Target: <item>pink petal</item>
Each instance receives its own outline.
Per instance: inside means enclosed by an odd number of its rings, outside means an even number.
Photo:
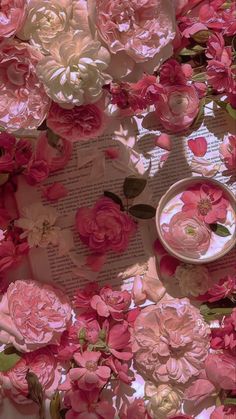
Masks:
[[[159,239],[156,239],[153,245],[154,250],[155,252],[158,256],[162,256],[166,254],[167,253],[165,249],[161,243]]]
[[[99,379],[97,375],[94,373],[93,372],[89,372],[87,371],[84,377],[84,381],[89,384],[95,384],[97,383]]]
[[[96,372],[99,377],[104,379],[108,379],[110,377],[111,373],[111,371],[109,367],[105,366],[99,366]]]
[[[207,151],[207,142],[205,138],[203,137],[196,137],[198,138],[188,140],[188,146],[192,152],[196,157],[204,157]]]
[[[165,150],[170,151],[171,151],[172,147],[171,139],[170,138],[168,134],[163,133],[159,136],[155,137],[155,145]]]
[[[169,255],[164,255],[166,256],[163,256],[160,262],[160,270],[162,275],[167,276],[172,276],[176,273],[175,272],[178,265],[179,267],[180,261]]]
[[[52,201],[56,201],[67,196],[68,194],[68,189],[64,187],[64,185],[58,182],[56,182],[43,189],[43,195],[47,200]]]
[[[113,147],[111,147],[107,148],[104,152],[105,152],[105,156],[110,159],[117,159],[119,156],[119,150],[117,148]]]
[[[104,264],[105,264],[107,257],[105,254],[90,254],[92,255],[88,255],[86,261],[86,265],[94,272],[100,272],[102,269]]]

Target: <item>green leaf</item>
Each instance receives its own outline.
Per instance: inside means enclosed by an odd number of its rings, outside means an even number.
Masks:
[[[226,398],[223,403],[225,405],[234,405],[235,407],[236,403],[236,398]]]
[[[60,395],[58,391],[53,395],[53,397],[50,403],[50,411],[51,419],[61,419],[60,410]]]
[[[149,205],[143,204],[138,204],[129,208],[129,213],[135,217],[137,218],[144,219],[150,219],[154,217],[156,213],[156,209],[153,207]]]
[[[209,225],[210,229],[217,235],[221,237],[226,237],[230,235],[231,235],[230,231],[223,225],[215,223]]]
[[[45,419],[44,413],[43,398],[44,400],[43,393],[43,389],[41,384],[39,381],[37,376],[32,372],[28,370],[26,374],[26,380],[28,384],[28,398],[35,402],[38,405],[39,409],[39,418],[41,419]]]
[[[124,182],[123,188],[124,194],[126,198],[131,199],[136,197],[140,195],[145,188],[147,183],[147,180],[143,178],[129,177],[127,177]]]
[[[232,118],[236,120],[236,109],[235,109],[229,104],[227,104],[226,107],[226,109],[229,114]]]
[[[120,197],[112,192],[108,191],[104,191],[104,196],[109,198],[113,200],[113,201],[119,205],[121,210],[124,211],[124,206],[122,201]]]
[[[0,372],[5,372],[9,370],[14,367],[21,358],[21,354],[17,352],[15,348],[13,347],[7,347],[9,348],[5,348],[3,352],[0,353]]]
[[[4,184],[8,181],[9,175],[10,174],[5,173],[7,174],[3,173],[5,174],[0,174],[0,186]]]
[[[207,30],[203,30],[199,31],[193,35],[191,36],[196,42],[201,44],[202,43],[206,43],[209,37],[212,33],[211,31]]]
[[[196,56],[202,53],[205,49],[205,48],[199,45],[195,45],[194,47],[190,49],[186,48],[183,48],[180,52],[179,54],[182,56]]]

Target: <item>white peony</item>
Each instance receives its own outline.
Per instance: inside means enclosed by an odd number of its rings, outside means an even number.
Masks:
[[[98,101],[102,95],[102,90],[103,86],[111,81],[111,77],[105,71],[109,65],[110,55],[106,48],[102,47],[101,43],[93,39],[89,36],[85,36],[81,33],[69,32],[57,37],[50,51],[51,55],[43,58],[37,66],[37,74],[44,84],[45,89],[48,95],[56,102],[62,105],[80,105],[90,103],[94,103]]]
[[[147,408],[148,412],[153,419],[165,419],[171,415],[173,415],[179,410],[181,403],[183,394],[182,391],[169,385],[165,384],[160,385],[157,387],[153,384],[148,381],[145,385],[145,395],[149,398],[149,402]]]
[[[195,297],[199,295],[203,294],[208,291],[211,287],[213,283],[209,274],[207,267],[187,264],[181,264],[176,268],[175,276],[178,280],[180,289],[184,296],[193,296]]]

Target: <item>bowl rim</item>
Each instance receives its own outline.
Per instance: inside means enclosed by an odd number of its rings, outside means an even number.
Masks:
[[[236,244],[236,227],[233,235],[231,244],[221,251],[216,254],[211,256],[204,259],[198,259],[183,255],[172,248],[164,239],[162,235],[160,223],[160,217],[163,209],[165,205],[173,196],[173,192],[177,189],[181,189],[181,186],[187,185],[193,183],[202,183],[206,182],[217,186],[221,188],[228,196],[230,200],[232,207],[236,206],[236,199],[232,191],[224,184],[218,180],[209,178],[204,176],[192,176],[180,180],[174,183],[166,192],[161,198],[158,204],[155,218],[158,237],[162,244],[169,254],[173,256],[179,260],[186,263],[193,264],[203,264],[212,262],[217,260],[221,258],[231,251]]]

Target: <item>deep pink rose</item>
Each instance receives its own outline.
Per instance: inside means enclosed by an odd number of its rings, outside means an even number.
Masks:
[[[190,127],[197,115],[199,110],[199,100],[197,92],[194,86],[183,85],[181,86],[171,86],[166,88],[164,93],[159,95],[156,102],[156,113],[157,117],[160,121],[164,128],[172,132],[179,132]]]
[[[182,253],[187,256],[193,257],[197,257],[206,253],[209,247],[211,238],[211,231],[207,227],[198,217],[187,212],[179,212],[173,216],[168,224],[162,224],[162,233],[164,238],[169,245],[174,249]]]
[[[171,59],[167,61],[161,66],[160,73],[160,83],[165,86],[170,86],[172,85],[177,86],[186,85],[189,79],[192,75],[192,69],[190,65],[188,64],[181,65],[179,62],[174,59]]]
[[[6,320],[2,330],[8,333],[8,337],[4,334],[5,341],[12,342],[17,349],[27,352],[40,348],[49,344],[59,344],[61,335],[69,325],[71,320],[71,308],[68,297],[60,290],[49,285],[29,280],[19,280],[10,285],[1,302],[1,312]],[[0,334],[0,342],[1,340],[1,332]]]
[[[130,238],[133,236],[136,230],[136,225],[132,218],[120,210],[120,206],[108,198],[102,197],[97,202],[93,208],[82,207],[77,210],[76,217],[76,228],[80,236],[81,240],[93,250],[102,253],[111,250],[118,252],[124,251],[128,246]]]
[[[229,171],[236,172],[236,136],[230,135],[232,136],[227,137],[220,146],[220,155],[225,165]]]
[[[104,112],[101,107],[95,104],[89,104],[80,106],[76,106],[71,109],[66,109],[61,107],[57,104],[53,103],[50,109],[47,120],[47,126],[54,132],[64,139],[73,142],[87,140],[91,138],[95,138],[102,134],[105,128],[106,124],[106,118]]]
[[[108,401],[99,399],[99,390],[95,390],[90,391],[86,391],[78,390],[73,392],[69,395],[69,399],[71,408],[66,414],[65,419],[114,419],[115,415],[115,408]]]
[[[205,362],[205,369],[207,377],[214,385],[224,390],[236,390],[235,371],[235,358],[233,355],[226,353],[217,353],[213,354],[209,354]]]
[[[36,49],[25,43],[21,43],[14,40],[8,40],[0,43],[0,125],[11,132],[20,129],[35,129],[42,123],[46,116],[50,105],[50,100],[46,94],[43,86],[36,74],[36,66],[41,58],[41,54]]]
[[[33,403],[28,397],[28,385],[26,379],[27,372],[33,372],[38,378],[42,386],[45,393],[46,397],[51,397],[58,387],[61,377],[61,372],[56,360],[51,351],[47,348],[44,348],[30,353],[24,354],[17,364],[12,368],[1,376],[6,393],[14,402],[21,404]]]
[[[106,317],[112,316],[115,320],[119,320],[123,319],[124,315],[123,311],[127,311],[130,305],[131,301],[131,296],[129,292],[125,290],[126,291],[113,291],[111,287],[107,286],[101,289],[99,295],[93,296],[90,303],[92,308],[96,310],[99,316]]]
[[[235,419],[236,415],[236,407],[234,406],[226,406],[222,405],[218,407],[211,413],[210,419]]]
[[[13,36],[16,32],[20,30],[24,21],[25,14],[26,8],[26,0],[1,0],[0,9],[1,20],[0,21],[0,38],[9,37]]]

